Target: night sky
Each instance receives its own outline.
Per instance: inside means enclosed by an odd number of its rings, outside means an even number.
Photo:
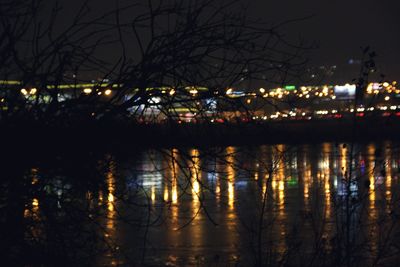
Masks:
[[[355,59],[359,58],[361,54],[360,46],[370,46],[378,55],[376,60],[381,72],[385,73],[389,78],[398,79],[400,71],[400,20],[399,16],[400,8],[399,0],[335,0],[331,1],[325,0],[308,0],[304,1],[294,0],[271,1],[253,0],[253,7],[250,11],[258,16],[275,21],[312,16],[312,18],[286,27],[288,35],[318,42],[319,48],[314,51],[312,57],[314,64],[319,65],[334,65],[345,66],[351,58]]]
[[[398,0],[303,0],[282,0],[278,1],[258,0],[247,1],[242,0],[244,5],[249,5],[249,14],[255,18],[259,17],[272,24],[291,19],[311,17],[305,20],[287,25],[281,30],[287,37],[294,40],[301,39],[310,43],[317,43],[319,48],[314,50],[310,54],[311,64],[315,66],[326,65],[337,65],[339,70],[346,71],[350,59],[358,59],[361,55],[361,46],[370,46],[378,55],[376,62],[380,72],[384,73],[389,79],[398,79],[400,71],[400,23],[399,14],[400,10]],[[90,0],[94,10],[105,10],[115,5],[115,1],[105,0]],[[63,4],[69,6],[82,4],[81,0],[62,0]],[[130,2],[121,0],[123,2]]]

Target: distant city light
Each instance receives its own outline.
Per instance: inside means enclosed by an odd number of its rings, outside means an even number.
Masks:
[[[27,95],[28,93],[26,89],[24,87],[22,90],[21,88],[21,92],[23,95]]]
[[[192,89],[188,92],[194,95],[196,95],[198,92],[198,90],[196,89]]]
[[[83,92],[86,94],[90,94],[92,91],[92,89],[90,88],[87,88],[83,89]]]

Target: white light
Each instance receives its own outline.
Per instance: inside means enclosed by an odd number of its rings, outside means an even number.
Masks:
[[[36,88],[32,88],[29,93],[32,95],[36,94],[37,93],[37,89]]]
[[[112,93],[112,90],[108,89],[106,89],[104,93],[104,94],[108,96],[109,95]]]
[[[390,99],[390,97],[389,96],[385,96],[384,100],[387,101],[391,100]]]
[[[270,117],[271,119],[275,119],[279,117],[279,115],[277,114],[275,115],[271,115]]]
[[[85,94],[90,94],[92,91],[92,89],[90,88],[84,88],[83,91]]]
[[[24,87],[22,90],[21,88],[21,92],[23,95],[27,95],[28,93],[26,89]]]
[[[265,89],[263,88],[261,88],[259,89],[260,93],[264,94],[265,93]]]
[[[160,103],[161,102],[161,98],[157,97],[151,97],[153,98],[149,99],[149,102],[155,104]]]

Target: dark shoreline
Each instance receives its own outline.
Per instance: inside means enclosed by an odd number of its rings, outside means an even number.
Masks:
[[[158,125],[130,125],[119,123],[107,123],[94,121],[78,124],[68,127],[60,127],[41,125],[37,123],[30,123],[7,125],[1,123],[1,136],[3,153],[25,153],[29,154],[75,152],[83,151],[129,153],[129,150],[149,148],[228,146],[231,145],[255,145],[283,143],[288,144],[296,144],[330,142],[355,142],[360,143],[385,140],[400,140],[400,117],[387,117],[385,118],[358,118],[355,125],[352,119],[311,120],[307,121],[283,121],[263,123],[254,122],[243,124],[180,124]]]

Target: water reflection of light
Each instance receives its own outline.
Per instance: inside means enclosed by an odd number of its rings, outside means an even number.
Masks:
[[[171,167],[170,165],[171,173],[171,199],[173,204],[177,204],[178,202],[178,184],[177,186],[178,180],[178,165],[177,163],[178,151],[177,149],[173,149],[171,155],[172,153],[171,162]]]
[[[311,171],[310,166],[307,166],[304,171],[303,175],[304,179],[304,185],[303,192],[306,204],[308,203],[309,195],[309,189],[311,185],[312,180],[311,177]]]
[[[285,188],[285,184],[283,180],[281,180],[277,183],[279,184],[278,188],[279,192],[278,197],[278,204],[280,207],[281,212],[284,207]]]
[[[275,161],[278,163],[275,165],[279,168],[276,169],[276,176],[272,178],[278,182],[275,185],[274,194],[274,198],[277,202],[278,207],[277,214],[276,218],[278,223],[277,228],[278,234],[279,232],[279,237],[277,243],[277,249],[280,253],[284,253],[287,247],[286,240],[286,225],[285,218],[286,220],[285,197],[285,177],[286,163],[284,157],[285,149],[286,149],[284,145],[278,145],[276,149]]]
[[[385,151],[385,169],[386,177],[384,177],[385,179],[385,187],[386,191],[385,192],[387,204],[387,212],[390,212],[391,206],[391,202],[392,196],[391,192],[392,180],[392,168],[391,161],[392,163],[390,144],[386,144],[384,145],[388,148]]]
[[[115,218],[116,214],[115,207],[115,174],[114,176],[115,170],[115,163],[112,159],[109,164],[109,168],[108,171],[106,175],[107,189],[108,193],[107,198],[107,218],[106,227],[108,231],[105,235],[110,236],[114,235],[115,231]]]
[[[376,197],[375,182],[375,157],[374,155],[375,151],[375,147],[373,144],[369,144],[367,148],[368,154],[368,166],[367,171],[368,169],[369,185],[370,190],[369,193],[369,202],[370,206],[369,207],[371,215],[374,219],[376,215],[375,204]]]
[[[275,191],[276,187],[277,187],[277,183],[275,179],[273,181],[272,179],[271,185],[273,190]]]
[[[190,159],[189,163],[190,171],[190,178],[192,199],[191,206],[191,220],[194,225],[191,226],[189,236],[193,246],[199,247],[203,245],[204,240],[203,225],[201,222],[202,218],[202,210],[201,200],[202,202],[201,193],[202,193],[201,188],[201,169],[200,154],[197,149],[192,149],[190,152]],[[172,216],[176,218],[177,216],[177,209],[173,212]],[[177,205],[173,205],[173,207],[177,207]],[[176,223],[175,230],[177,227]]]
[[[219,203],[221,195],[221,189],[220,180],[218,176],[216,178],[215,193],[216,198],[217,202],[218,203]]]
[[[151,199],[153,203],[154,203],[156,199],[155,188],[153,185],[151,188]]]
[[[200,187],[201,171],[200,166],[199,151],[196,149],[192,149],[190,155],[191,153],[191,169],[190,173],[191,173],[192,194],[193,202],[195,205],[193,206],[194,212],[195,213],[197,213],[197,211],[200,207],[199,200],[200,202]]]
[[[227,167],[226,167],[228,186],[228,204],[231,209],[235,208],[234,207],[235,195],[235,189],[234,187],[235,179],[234,159],[234,155],[235,151],[234,147],[227,147],[226,150],[227,155],[226,157]]]
[[[163,200],[166,202],[168,202],[169,198],[168,185],[166,185],[168,184],[164,185],[164,189]]]
[[[228,203],[229,207],[233,208],[234,204],[234,193],[235,195],[233,183],[228,181]]]
[[[171,191],[172,195],[171,193],[172,202],[173,204],[177,204],[178,200],[178,195],[176,182],[173,182],[172,185],[172,193]]]
[[[98,204],[99,206],[103,204],[103,192],[101,191],[99,191],[99,197]]]
[[[265,195],[267,188],[267,183],[269,176],[269,174],[266,174],[265,177],[265,182],[263,182],[262,189],[263,198],[264,197],[268,197]],[[275,183],[275,188],[276,186],[276,182],[274,181],[271,182],[274,183]],[[271,185],[272,187],[272,184]]]
[[[330,218],[331,214],[331,199],[330,178],[330,174],[331,176],[330,169],[330,158],[331,148],[330,144],[327,143],[323,145],[323,147],[322,168],[322,172],[323,172],[322,176],[324,180],[325,201],[325,217],[326,219]]]
[[[345,174],[347,170],[347,151],[346,147],[342,146],[341,147],[340,152],[341,164],[340,166],[342,170],[342,175],[346,175]]]

